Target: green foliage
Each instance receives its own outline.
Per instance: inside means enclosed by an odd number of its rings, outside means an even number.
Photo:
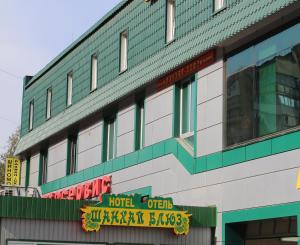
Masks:
[[[4,183],[5,167],[5,162],[7,157],[11,157],[14,156],[14,153],[18,142],[20,137],[20,130],[18,127],[15,132],[10,135],[7,141],[6,151],[0,155],[0,184],[2,184]]]

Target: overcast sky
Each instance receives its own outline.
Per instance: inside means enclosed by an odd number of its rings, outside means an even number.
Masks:
[[[0,0],[0,154],[5,150],[8,137],[20,125],[21,115],[22,93],[22,78],[26,75],[34,75],[90,27],[94,24],[104,15],[121,1],[118,0],[25,0]]]

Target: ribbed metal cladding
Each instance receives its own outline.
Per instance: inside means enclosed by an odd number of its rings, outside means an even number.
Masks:
[[[190,227],[190,233],[186,236],[178,236],[172,233],[172,230],[167,229],[149,228],[117,227],[102,227],[99,232],[84,232],[81,227],[81,223],[74,221],[69,222],[63,221],[32,220],[26,219],[19,219],[1,218],[0,222],[1,226],[0,241],[2,245],[6,245],[8,240],[19,240],[51,242],[62,242],[70,243],[74,242],[91,243],[125,243],[132,244],[175,245],[211,245],[211,228]]]

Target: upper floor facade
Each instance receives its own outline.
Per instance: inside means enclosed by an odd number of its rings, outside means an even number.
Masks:
[[[22,171],[23,184],[52,190],[53,184],[72,179],[70,183],[77,182],[76,178],[86,172],[86,179],[92,178],[93,172],[97,167],[108,173],[133,165],[174,153],[190,173],[202,172],[261,157],[267,154],[275,154],[290,146],[283,146],[280,140],[281,136],[292,137],[297,132],[300,122],[299,115],[299,19],[297,1],[187,1],[168,0],[147,2],[135,1],[123,1],[105,17],[35,76],[24,79],[21,139],[16,152],[24,159]],[[257,152],[257,147],[263,150]]]

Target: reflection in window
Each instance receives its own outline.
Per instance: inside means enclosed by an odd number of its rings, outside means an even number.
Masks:
[[[299,24],[291,28],[247,49],[236,55],[228,58],[227,67],[227,145],[231,145],[294,127],[300,125],[300,31]],[[290,36],[293,32],[295,37],[288,41],[284,42],[284,35]]]

